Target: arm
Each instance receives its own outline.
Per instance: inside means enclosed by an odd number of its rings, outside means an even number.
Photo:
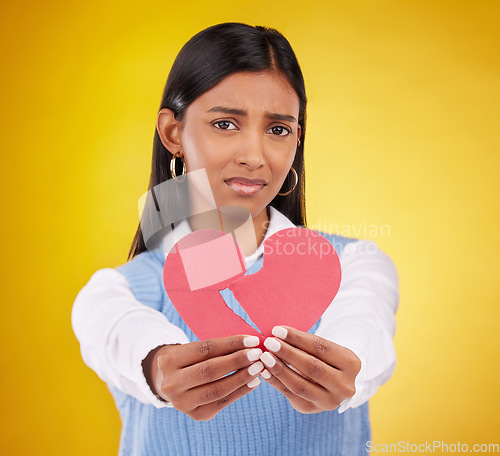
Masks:
[[[391,375],[395,365],[395,353],[392,341],[395,329],[395,315],[399,298],[397,273],[391,260],[370,241],[359,241],[346,246],[341,256],[343,278],[338,294],[323,316],[315,336],[289,327],[274,327],[273,332],[274,338],[269,338],[263,343],[269,351],[262,354],[261,359],[268,369],[261,374],[266,381],[285,395],[295,409],[303,413],[316,413],[337,408],[340,414],[350,407],[356,407],[366,402]]]
[[[253,390],[260,382],[257,377],[263,366],[257,361],[262,351],[254,347],[259,346],[259,339],[254,336],[234,336],[190,343],[184,331],[169,322],[163,314],[144,305],[135,298],[124,276],[114,269],[103,269],[95,273],[76,298],[72,313],[72,323],[75,334],[81,345],[81,350],[84,361],[101,379],[146,404],[153,404],[156,408],[174,407],[196,420],[210,420],[225,407]]]
[[[360,406],[373,396],[378,388],[389,379],[395,369],[396,355],[392,339],[396,328],[395,315],[399,304],[398,276],[394,265],[390,258],[381,251],[374,242],[365,240],[347,244],[340,256],[342,271],[342,280],[340,289],[332,304],[326,311],[316,332],[317,335],[349,349],[357,355],[361,362],[361,369],[355,380],[355,395],[341,404],[338,412],[344,412],[347,408]]]
[[[140,303],[133,294],[124,276],[114,269],[106,268],[96,272],[75,299],[71,316],[74,333],[80,343],[83,360],[104,381],[113,385],[144,403],[152,404],[159,409],[170,405],[158,399],[151,390],[144,375],[142,362],[152,350],[162,345],[190,342],[182,330],[169,322],[163,314]]]

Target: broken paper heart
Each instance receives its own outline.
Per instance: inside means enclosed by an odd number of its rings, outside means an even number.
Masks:
[[[231,235],[213,230],[201,230],[193,232],[179,240],[167,256],[163,272],[164,285],[168,296],[184,321],[200,340],[239,334],[258,335],[261,341],[270,336],[274,325],[286,325],[307,332],[318,320],[337,294],[341,280],[341,271],[338,256],[332,244],[317,232],[304,228],[289,228],[275,233],[264,241],[263,265],[256,273],[246,275],[245,257],[240,245]],[[260,333],[232,311],[226,304],[219,291],[229,289],[250,319],[259,328]]]

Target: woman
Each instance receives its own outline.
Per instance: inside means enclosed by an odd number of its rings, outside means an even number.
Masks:
[[[84,361],[110,386],[123,420],[120,454],[288,454],[366,454],[370,433],[367,399],[392,375],[395,359],[392,337],[395,329],[394,316],[398,304],[397,276],[392,262],[373,243],[324,234],[339,252],[344,280],[334,303],[308,333],[289,327],[276,326],[262,353],[257,337],[239,335],[199,342],[180,317],[163,290],[162,267],[170,247],[186,233],[210,226],[211,218],[193,212],[191,200],[190,218],[174,225],[174,229],[148,238],[143,232],[154,215],[147,204],[130,252],[133,259],[116,270],[104,269],[95,274],[76,299],[72,316],[74,331],[81,344]],[[275,30],[235,23],[212,26],[193,37],[180,51],[168,78],[158,116],[149,189],[153,190],[168,180],[179,188],[183,179],[203,170],[216,207],[241,207],[250,213],[255,237],[240,238],[250,274],[262,265],[263,240],[282,228],[305,225],[304,160],[306,97],[301,69],[287,40]],[[238,312],[236,303],[227,297],[228,305]]]

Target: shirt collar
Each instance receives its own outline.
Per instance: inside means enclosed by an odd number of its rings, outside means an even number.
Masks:
[[[256,251],[245,258],[246,265],[247,267],[252,264],[263,254],[264,248],[263,244],[268,237],[281,230],[295,227],[295,225],[283,214],[270,205],[270,221],[263,242],[257,247]],[[175,226],[176,227],[164,236],[162,243],[161,250],[165,258],[175,244],[186,235],[191,233],[192,231],[187,220],[184,220]]]

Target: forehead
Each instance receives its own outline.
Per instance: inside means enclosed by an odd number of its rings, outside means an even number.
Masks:
[[[221,80],[218,84],[197,98],[190,106],[188,110],[192,107],[196,109],[208,110],[215,106],[244,109],[250,112],[267,111],[298,116],[300,104],[297,94],[284,75],[276,72],[238,72],[230,75]]]

